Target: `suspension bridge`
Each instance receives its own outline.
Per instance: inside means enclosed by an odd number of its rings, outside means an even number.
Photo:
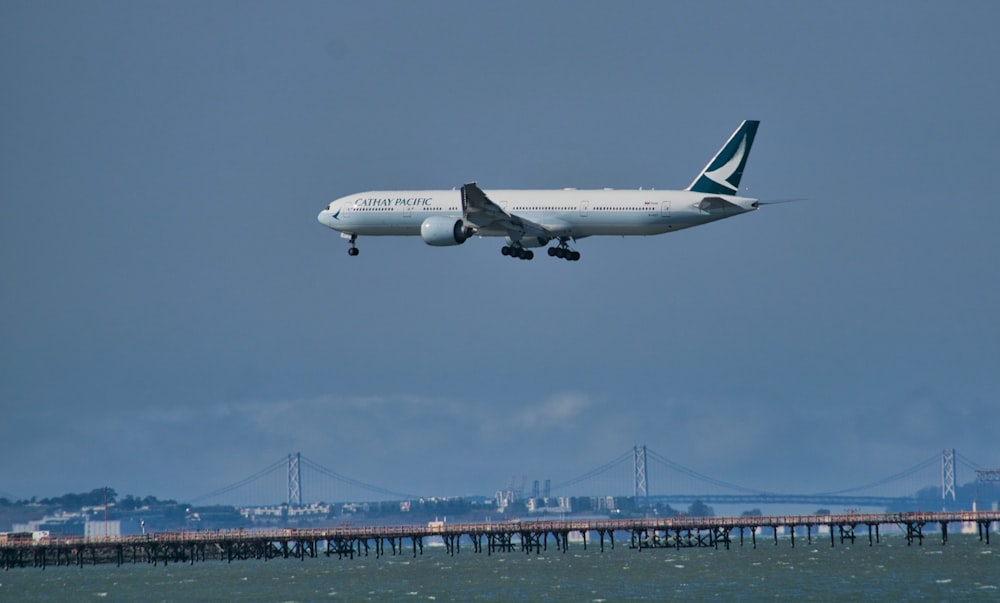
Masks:
[[[881,542],[883,529],[899,531],[908,545],[923,545],[925,527],[938,528],[942,544],[948,544],[950,525],[977,535],[980,541],[989,544],[993,525],[1000,522],[1000,511],[862,513],[850,510],[840,514],[818,511],[812,515],[743,515],[739,517],[659,516],[574,520],[520,520],[455,524],[436,521],[421,525],[358,526],[312,529],[186,531],[96,538],[60,537],[35,539],[31,533],[10,535],[0,545],[0,567],[5,569],[31,566],[145,563],[194,563],[198,561],[291,558],[376,556],[391,555],[423,554],[425,539],[439,539],[449,555],[458,554],[463,541],[475,553],[491,554],[518,551],[532,555],[548,550],[550,537],[556,552],[567,553],[572,534],[577,536],[586,551],[588,539],[598,541],[602,553],[607,542],[614,549],[616,533],[630,549],[704,547],[757,546],[757,538],[769,534],[777,547],[780,532],[789,534],[792,548],[798,535],[810,545],[828,537],[830,547],[854,543],[859,529],[866,528],[869,547]],[[941,480],[941,498],[956,497],[956,465],[973,468],[980,483],[1000,483],[1000,470],[985,470],[951,449],[883,479],[844,490],[812,494],[782,494],[741,486],[701,474],[640,445],[613,460],[564,483],[546,484],[546,493],[591,483],[594,478],[627,467],[632,497],[676,501],[699,499],[726,502],[799,502],[856,505],[914,501],[910,498],[867,495],[863,492],[933,471]],[[303,468],[340,485],[384,498],[411,499],[419,497],[349,478],[295,452],[254,474],[203,496],[191,502],[223,497],[281,476],[288,505],[302,505]],[[708,485],[731,491],[726,495],[651,495],[651,475],[667,469]]]
[[[880,479],[848,488],[814,493],[784,493],[737,484],[712,477],[676,462],[644,445],[637,445],[610,461],[573,478],[559,482],[546,481],[543,491],[537,479],[530,494],[509,484],[507,492],[496,492],[516,499],[578,495],[631,496],[648,504],[687,504],[697,501],[709,504],[804,504],[837,507],[877,507],[915,508],[917,490],[940,486],[940,498],[943,503],[956,501],[958,469],[975,478],[976,483],[992,484],[1000,481],[1000,470],[989,470],[951,449],[947,449],[898,472]],[[194,504],[235,504],[249,506],[260,504],[285,504],[299,507],[307,502],[328,502],[410,500],[432,497],[430,493],[410,493],[356,479],[329,468],[299,453],[292,453],[247,477],[190,500]]]

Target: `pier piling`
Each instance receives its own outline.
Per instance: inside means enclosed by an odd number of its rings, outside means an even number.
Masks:
[[[689,518],[683,517],[572,521],[529,521],[435,526],[373,527],[349,527],[325,529],[240,530],[151,534],[99,539],[55,538],[34,542],[29,539],[0,544],[0,565],[5,569],[30,566],[44,569],[51,565],[81,566],[113,563],[120,567],[126,562],[168,566],[171,562],[191,565],[213,559],[231,562],[254,559],[267,561],[276,557],[304,559],[318,557],[321,543],[327,558],[335,554],[338,559],[369,556],[372,539],[377,559],[385,555],[385,541],[389,542],[393,556],[404,554],[404,539],[410,539],[412,557],[424,554],[424,537],[440,536],[449,555],[458,555],[463,537],[469,540],[475,553],[510,553],[518,547],[522,553],[539,555],[548,549],[548,539],[551,534],[557,550],[567,553],[571,533],[579,533],[586,551],[588,534],[596,531],[602,553],[607,540],[614,550],[616,531],[630,535],[630,548],[634,550],[693,547],[731,548],[733,530],[739,529],[739,545],[744,547],[746,530],[750,531],[752,547],[757,548],[756,533],[762,528],[772,528],[774,545],[779,545],[778,530],[790,529],[790,546],[795,547],[796,528],[805,525],[808,544],[812,545],[812,526],[821,524],[830,530],[830,546],[835,547],[838,536],[841,545],[856,542],[856,525],[867,525],[869,546],[881,543],[880,527],[884,525],[899,525],[908,545],[922,545],[925,524],[939,524],[943,546],[949,543],[950,523],[976,524],[979,541],[989,546],[991,527],[1000,520],[1000,511],[972,512],[857,514],[836,516],[782,516],[726,518]]]

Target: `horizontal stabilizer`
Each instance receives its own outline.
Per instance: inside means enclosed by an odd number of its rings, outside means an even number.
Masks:
[[[697,204],[698,209],[704,212],[712,214],[716,214],[734,212],[741,212],[745,211],[742,207],[724,199],[719,197],[705,197],[702,201]]]

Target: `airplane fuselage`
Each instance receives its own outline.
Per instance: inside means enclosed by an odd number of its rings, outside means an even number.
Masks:
[[[591,236],[657,235],[703,224],[757,209],[756,200],[744,197],[671,190],[623,190],[611,189],[589,190],[566,189],[562,190],[488,190],[489,198],[506,211],[528,219],[545,227],[558,236],[578,239]],[[330,228],[346,233],[369,236],[393,236],[420,235],[422,222],[428,217],[441,216],[458,220],[462,218],[461,190],[415,190],[411,191],[369,191],[338,198],[319,214],[319,221]],[[508,230],[501,228],[481,228],[475,234],[479,236],[508,236]]]

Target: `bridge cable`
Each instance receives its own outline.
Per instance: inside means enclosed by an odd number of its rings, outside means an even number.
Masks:
[[[935,455],[910,468],[882,479],[859,486],[851,488],[835,491],[818,493],[817,496],[840,495],[855,492],[872,488],[903,479],[912,475],[938,462],[941,457],[939,455]]]
[[[325,476],[350,485],[372,492],[402,499],[418,499],[422,497],[413,494],[401,493],[370,484],[345,476],[337,472],[325,467],[302,455],[301,460],[304,465],[312,469]]]
[[[647,452],[650,457],[671,469],[675,471],[704,482],[722,487],[747,493],[766,495],[775,493],[746,487],[709,477],[696,471],[679,464],[647,448]]]
[[[273,472],[277,469],[286,465],[288,458],[282,458],[266,468],[250,476],[232,484],[225,486],[206,494],[197,497],[190,500],[191,504],[197,502],[216,497],[231,492],[259,479]]]
[[[634,456],[634,450],[628,450],[620,456],[613,460],[580,476],[551,486],[551,490],[557,490],[566,488],[606,472]]]
[[[956,458],[967,468],[977,471],[984,470],[984,467],[975,462],[961,454],[956,451],[955,454]]]

